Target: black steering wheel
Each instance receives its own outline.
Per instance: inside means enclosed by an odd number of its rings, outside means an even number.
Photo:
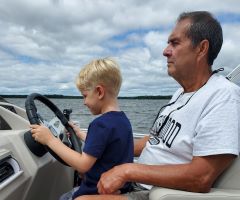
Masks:
[[[52,103],[49,99],[42,95],[37,93],[31,93],[27,98],[25,102],[25,105],[26,111],[30,124],[43,124],[49,128],[54,136],[59,138],[63,143],[72,149],[80,153],[81,153],[81,148],[82,144],[80,140],[76,135],[76,134],[72,128],[68,123],[67,119],[54,103]],[[29,131],[24,134],[24,139],[26,143],[26,144],[32,152],[36,155],[40,157],[44,155],[46,152],[50,152],[52,156],[62,163],[66,165],[67,165],[58,155],[49,148],[39,143],[34,140],[30,131]],[[49,121],[45,120],[37,111],[37,108],[35,103],[34,100],[37,100],[41,102],[51,110],[55,115],[55,117]],[[68,135],[63,131],[64,127],[70,134]]]

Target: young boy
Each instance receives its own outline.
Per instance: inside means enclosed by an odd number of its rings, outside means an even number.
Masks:
[[[70,166],[77,170],[79,173],[83,174],[82,182],[79,188],[75,189],[71,192],[64,194],[60,199],[62,200],[73,199],[81,195],[88,194],[97,194],[97,184],[102,173],[119,164],[133,162],[133,138],[131,125],[124,112],[120,111],[117,98],[120,88],[122,80],[119,68],[116,62],[108,58],[102,59],[94,60],[85,66],[80,72],[77,78],[76,83],[77,87],[83,95],[84,103],[89,109],[93,115],[100,115],[89,124],[87,135],[71,122],[70,124],[73,128],[80,139],[85,140],[85,143],[82,154],[74,151],[66,146],[57,138],[53,136],[48,128],[42,125],[31,125],[31,131],[34,139],[50,148]],[[130,185],[129,183],[124,185],[120,192],[128,191]]]

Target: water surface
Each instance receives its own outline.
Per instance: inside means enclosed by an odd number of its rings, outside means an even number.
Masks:
[[[170,100],[156,99],[119,99],[119,103],[121,110],[125,112],[131,123],[133,128],[134,132],[147,134],[157,114],[160,107],[168,102]],[[71,115],[71,119],[75,121],[79,121],[81,127],[87,128],[89,123],[96,117],[91,114],[87,107],[83,105],[83,99],[49,99],[61,110],[68,108],[69,109],[71,108],[73,111]],[[39,111],[43,117],[48,118],[52,118],[52,112],[40,104],[37,104]],[[25,98],[6,98],[6,100],[13,103],[20,107],[25,108]]]

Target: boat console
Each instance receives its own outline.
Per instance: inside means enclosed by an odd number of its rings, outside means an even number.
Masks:
[[[25,142],[24,135],[29,129],[29,121],[25,110],[17,106],[7,102],[1,101],[0,104],[0,199],[3,200],[49,200],[58,199],[62,193],[69,191],[73,187],[74,171],[69,167],[60,163],[49,153],[47,153],[40,157],[31,152]]]

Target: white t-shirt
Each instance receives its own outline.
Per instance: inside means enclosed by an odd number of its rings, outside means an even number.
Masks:
[[[221,75],[213,74],[206,84],[196,91],[191,93],[183,93],[183,89],[179,89],[173,96],[170,102],[172,105],[166,106],[155,122],[152,130],[156,130],[150,135],[150,138],[138,160],[139,163],[153,165],[176,164],[190,163],[194,155],[195,156],[203,156],[221,154],[232,154],[239,155],[240,147],[240,87],[229,81]],[[160,128],[167,116],[168,118],[163,128]],[[152,186],[142,185],[150,190]]]

